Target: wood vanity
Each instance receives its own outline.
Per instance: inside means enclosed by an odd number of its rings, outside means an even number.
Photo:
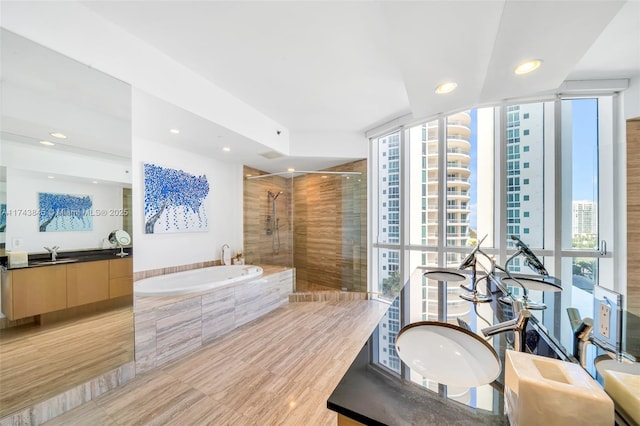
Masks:
[[[132,257],[102,260],[90,260],[73,263],[12,269],[2,271],[2,311],[10,321],[103,301],[133,294],[133,278]]]

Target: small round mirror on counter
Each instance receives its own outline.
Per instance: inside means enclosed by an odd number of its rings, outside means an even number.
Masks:
[[[122,230],[115,230],[110,233],[108,238],[109,242],[116,245],[116,247],[120,247],[120,252],[116,255],[122,257],[129,255],[124,251],[122,247],[131,243],[131,237],[126,231]]]

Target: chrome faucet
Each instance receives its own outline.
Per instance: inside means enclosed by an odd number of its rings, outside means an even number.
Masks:
[[[579,360],[581,366],[586,369],[587,365],[586,354],[588,345],[593,344],[591,333],[594,325],[593,319],[586,317],[582,319],[578,309],[571,307],[567,309],[567,312],[573,332],[573,356]]]
[[[523,307],[522,301],[515,300],[512,305],[515,316],[513,319],[485,328],[481,330],[485,337],[492,336],[499,333],[510,331],[514,331],[514,351],[525,352],[525,346],[526,328],[531,315],[530,311]]]
[[[51,261],[56,261],[57,253],[60,247],[58,246],[54,246],[50,248],[48,247],[44,247],[50,254],[51,252]]]

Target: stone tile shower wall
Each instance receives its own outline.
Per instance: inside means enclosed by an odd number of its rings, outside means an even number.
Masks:
[[[294,264],[296,268],[297,291],[314,290],[325,288],[353,291],[367,291],[366,238],[366,174],[367,164],[365,159],[324,170],[335,172],[361,172],[361,176],[310,174],[294,178]]]
[[[296,291],[336,290],[367,291],[366,236],[367,213],[366,206],[366,174],[367,164],[365,160],[345,164],[326,170],[337,172],[361,172],[360,176],[350,176],[334,175],[310,174],[298,176],[292,179],[287,176],[270,177],[259,179],[245,180],[244,191],[244,250],[248,262],[254,264],[273,264],[296,267]],[[271,205],[267,201],[268,191],[284,191],[289,216],[287,220],[288,229],[281,227],[281,251],[277,256],[272,253],[271,236],[266,236],[266,216],[270,214]],[[245,167],[244,173],[255,176],[266,173]],[[278,200],[279,215],[282,195]]]
[[[293,262],[292,215],[292,194],[291,179],[279,176],[275,176],[260,179],[244,180],[243,208],[244,236],[244,254],[247,264],[262,265],[271,265],[291,267]],[[283,194],[277,198],[277,213],[279,220],[280,246],[276,253],[273,247],[273,234],[267,234],[268,223],[267,218],[272,215],[272,205],[268,192],[276,193],[282,190]],[[267,173],[250,168],[244,167],[244,176],[250,175],[255,176]]]

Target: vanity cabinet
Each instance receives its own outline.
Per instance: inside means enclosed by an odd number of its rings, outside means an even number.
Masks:
[[[2,271],[2,311],[10,320],[14,320],[108,300],[133,294],[133,279],[132,258],[89,261],[59,265],[43,266]]]
[[[8,319],[18,319],[67,308],[67,265],[57,265],[48,267],[22,269],[6,272],[3,278],[2,298],[3,310]]]
[[[104,300],[109,298],[109,260],[77,263],[67,265],[67,296],[66,300],[68,308]]]
[[[133,294],[133,264],[131,258],[124,258],[122,259],[115,259],[109,260],[109,287],[108,298],[114,298]]]

